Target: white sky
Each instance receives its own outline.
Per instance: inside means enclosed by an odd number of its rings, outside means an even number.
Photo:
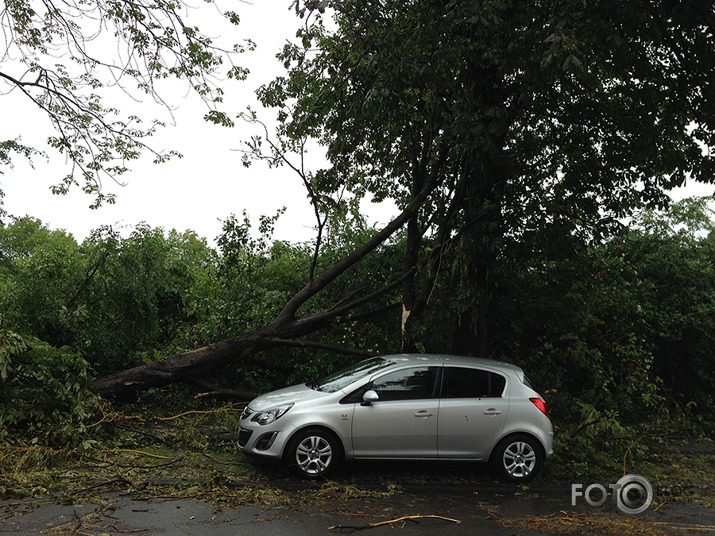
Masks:
[[[153,147],[164,150],[177,149],[185,158],[158,165],[153,164],[151,154],[130,164],[131,170],[122,177],[125,187],[105,181],[104,189],[117,195],[117,203],[94,210],[87,208],[93,200],[76,188],[67,196],[52,195],[49,187],[60,182],[69,168],[63,158],[47,149],[50,161],[36,157],[34,170],[20,157],[14,158],[15,167],[0,175],[0,187],[5,193],[3,208],[13,216],[35,216],[51,228],[64,229],[81,241],[93,230],[102,225],[112,225],[127,234],[140,222],[165,229],[192,230],[212,243],[220,233],[221,221],[233,213],[240,217],[245,209],[255,222],[261,214],[273,215],[282,207],[288,207],[276,226],[275,238],[294,241],[308,240],[313,237],[314,217],[299,178],[287,168],[269,169],[264,164],[256,163],[248,170],[241,165],[240,140],[259,132],[239,122],[233,130],[205,123],[203,116],[207,109],[193,94],[181,93],[178,98],[167,100],[178,109],[174,112],[176,126],[169,124],[150,142]],[[253,4],[232,2],[232,7],[241,17],[241,25],[223,38],[233,43],[249,38],[258,44],[257,51],[239,55],[235,62],[252,70],[245,82],[227,81],[224,85],[227,107],[233,115],[249,106],[262,110],[255,101],[254,90],[283,72],[275,55],[285,41],[293,38],[300,21],[289,8],[291,0],[255,0]],[[42,149],[48,136],[53,134],[41,112],[17,93],[0,98],[0,139],[13,139],[21,135],[23,143]],[[694,184],[673,193],[676,198],[692,195],[712,195],[714,187]],[[386,223],[390,214],[389,208],[369,206],[369,223]],[[165,111],[155,105],[147,106],[142,113],[148,117],[170,120]],[[270,121],[276,112],[266,109],[263,118]],[[201,27],[204,33],[214,36],[215,28]],[[320,165],[319,155],[315,155],[315,164]]]

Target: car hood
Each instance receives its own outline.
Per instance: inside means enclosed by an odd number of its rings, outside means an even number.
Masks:
[[[274,391],[261,395],[250,402],[249,408],[254,411],[262,411],[285,404],[291,403],[295,403],[306,400],[311,400],[327,396],[331,393],[317,391],[308,387],[304,383]]]

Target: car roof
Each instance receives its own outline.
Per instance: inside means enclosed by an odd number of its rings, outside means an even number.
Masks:
[[[443,365],[461,365],[486,367],[504,370],[508,370],[519,373],[524,373],[521,368],[513,364],[501,361],[485,358],[444,354],[393,354],[389,355],[382,355],[381,358],[394,363],[398,365],[403,364],[421,364],[426,366]]]

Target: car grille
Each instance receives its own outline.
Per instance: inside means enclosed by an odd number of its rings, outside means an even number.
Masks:
[[[252,430],[239,429],[238,444],[241,448],[245,447],[253,432]]]

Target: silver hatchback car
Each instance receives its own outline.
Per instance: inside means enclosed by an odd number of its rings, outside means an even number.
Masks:
[[[546,402],[532,387],[521,368],[511,364],[485,359],[455,356],[410,354],[371,358],[316,382],[289,387],[259,396],[246,407],[240,418],[239,446],[246,455],[273,459],[295,468],[300,475],[309,478],[327,477],[344,460],[374,459],[491,461],[504,479],[516,482],[530,482],[553,451],[553,430]]]

